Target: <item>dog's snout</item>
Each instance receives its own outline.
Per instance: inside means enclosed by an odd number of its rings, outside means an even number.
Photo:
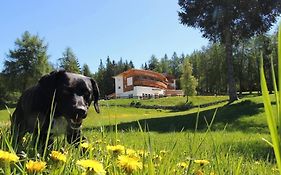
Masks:
[[[80,117],[84,119],[85,117],[86,119],[87,112],[88,111],[82,108],[78,108],[77,110],[76,108],[76,114]]]

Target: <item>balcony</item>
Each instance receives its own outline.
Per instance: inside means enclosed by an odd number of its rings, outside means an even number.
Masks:
[[[142,86],[153,87],[163,89],[167,89],[167,84],[160,81],[151,80],[147,79],[137,79],[133,81],[133,85],[136,86]]]

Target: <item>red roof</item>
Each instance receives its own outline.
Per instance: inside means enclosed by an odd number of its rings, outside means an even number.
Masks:
[[[157,78],[163,81],[168,81],[166,77],[166,76],[163,75],[163,74],[155,72],[150,70],[135,69],[131,69],[129,70],[128,70],[117,75],[114,77],[120,76],[122,75],[127,77],[132,76],[136,76],[143,75],[152,77]]]

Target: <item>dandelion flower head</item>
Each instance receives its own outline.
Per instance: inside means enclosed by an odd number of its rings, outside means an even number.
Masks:
[[[126,149],[126,154],[131,157],[138,157],[138,155],[136,151],[132,149]]]
[[[1,150],[0,151],[0,161],[11,162],[15,162],[19,161],[19,157],[15,154]]]
[[[111,146],[110,145],[106,146],[106,148],[107,150],[112,152],[116,154],[124,154],[125,152],[125,147],[121,145]]]
[[[122,155],[118,157],[118,166],[125,170],[127,173],[131,173],[140,169],[142,169],[142,163],[136,158],[131,157],[123,155]]]
[[[79,160],[75,163],[78,165],[88,170],[100,175],[105,175],[106,173],[106,172],[103,167],[103,165],[99,162],[95,160],[91,160],[87,159],[88,160]]]
[[[65,163],[66,161],[66,155],[61,153],[61,152],[56,151],[52,151],[50,155],[50,156],[53,160],[60,161],[61,161]]]
[[[30,160],[26,165],[27,171],[30,172],[39,172],[43,171],[46,167],[46,162],[40,161],[34,161]]]
[[[187,168],[189,164],[185,162],[181,162],[176,165],[179,167],[185,169]]]
[[[197,164],[201,164],[199,165],[202,166],[206,165],[210,163],[208,160],[195,160],[193,161]]]
[[[80,145],[81,148],[88,149],[90,146],[90,144],[86,142],[82,143]]]

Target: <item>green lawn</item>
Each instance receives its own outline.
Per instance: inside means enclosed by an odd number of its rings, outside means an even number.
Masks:
[[[228,131],[248,131],[267,132],[266,119],[265,120],[262,101],[262,97],[256,97],[244,98],[230,105],[226,105],[226,102],[204,108],[195,108],[185,111],[174,111],[164,110],[146,109],[127,107],[128,108],[113,106],[108,106],[102,107],[102,114],[96,114],[91,108],[89,117],[87,117],[85,127],[98,126],[104,126],[122,123],[118,126],[123,129],[132,128],[138,128],[137,120],[141,123],[149,124],[150,130],[157,131],[165,131],[165,132],[185,130],[193,130],[196,122],[196,117],[199,111],[199,124],[198,129],[206,129],[206,120],[210,122],[215,111],[217,109],[215,120],[213,127],[216,130],[221,130],[225,128]],[[118,100],[122,103],[123,103],[123,100]]]
[[[142,104],[150,106],[156,105],[163,106],[180,106],[186,103],[186,97],[165,97],[167,98],[149,99],[140,100],[136,99],[120,99],[104,100],[100,102],[100,104],[105,105],[130,105],[131,102],[139,102]],[[191,104],[194,105],[199,105],[217,101],[226,100],[228,99],[228,96],[192,96],[194,97],[189,97],[189,102],[193,103]]]
[[[146,109],[129,107],[107,106],[102,106],[100,115],[95,112],[92,106],[90,109],[89,114],[84,123],[84,127],[90,128],[93,127],[108,126],[118,124],[120,124],[119,127],[128,128],[138,127],[137,121],[148,124],[151,130],[167,131],[168,132],[176,130],[176,131],[194,129],[197,115],[199,111],[199,129],[206,129],[206,121],[204,120],[210,121],[217,108],[217,112],[213,126],[214,129],[219,130],[226,128],[226,130],[233,131],[247,131],[252,130],[263,131],[267,131],[266,121],[264,116],[262,98],[258,96],[259,97],[244,98],[230,105],[226,105],[227,102],[203,108],[195,108],[184,111],[176,111],[153,109]],[[0,111],[0,119],[7,122],[9,119],[9,115],[8,110],[4,109]],[[129,99],[121,99],[119,100],[114,100],[115,103],[122,104]],[[170,101],[180,97],[171,97],[163,100]],[[149,102],[153,100],[145,100],[141,102],[143,103]],[[13,112],[13,108],[9,111]],[[161,99],[156,99],[157,101]],[[110,100],[105,102],[110,102]]]
[[[92,136],[93,140],[100,139],[106,140],[106,143],[115,144],[116,139],[121,141],[118,143],[128,148],[136,150],[143,149],[150,149],[155,154],[160,156],[162,149],[170,153],[162,158],[163,166],[167,169],[174,167],[174,169],[179,162],[188,162],[189,160],[200,159],[207,160],[211,162],[209,166],[204,168],[205,173],[208,174],[215,171],[215,174],[233,174],[237,171],[238,174],[258,174],[262,175],[269,174],[278,174],[274,163],[272,163],[273,153],[272,149],[261,139],[264,138],[269,139],[269,134],[253,133],[251,132],[247,133],[240,131],[229,132],[227,131],[214,131],[206,133],[204,132],[168,132],[164,133],[160,132],[152,132],[146,133],[134,131],[120,132],[117,133],[113,132],[107,132],[103,135],[99,132],[95,130],[93,131],[88,130],[85,135]],[[192,169],[196,169],[194,166]],[[237,167],[241,166],[240,169]]]
[[[94,144],[96,140],[103,140],[105,145],[118,143],[135,150],[143,149],[148,150],[155,155],[161,155],[160,150],[166,150],[168,154],[162,156],[162,160],[156,164],[153,158],[155,165],[154,170],[160,174],[182,174],[183,171],[174,173],[175,169],[181,170],[176,166],[180,162],[193,162],[194,159],[204,159],[211,162],[205,167],[199,167],[194,164],[190,166],[190,172],[196,172],[198,168],[208,174],[212,173],[219,174],[277,174],[275,162],[272,149],[262,138],[270,140],[263,108],[262,97],[258,96],[256,97],[245,97],[230,105],[222,103],[204,108],[195,108],[185,111],[176,111],[134,108],[135,107],[117,107],[118,104],[130,103],[130,99],[125,99],[102,101],[101,104],[111,104],[102,106],[100,115],[95,113],[93,108],[90,109],[89,114],[83,124],[83,132]],[[141,103],[152,105],[156,104],[167,105],[177,105],[186,99],[182,97],[171,97],[169,98],[158,99],[152,100],[142,100]],[[192,100],[194,104],[203,104],[212,101],[216,101],[217,97],[195,97]],[[6,126],[8,119],[8,112],[5,110],[0,110],[0,118]],[[108,165],[107,171],[112,173],[116,171],[110,161],[104,164]],[[101,153],[92,151],[96,158],[105,161],[105,157],[101,157]],[[215,120],[208,133],[208,125],[211,121],[216,110]],[[77,154],[75,149],[70,148],[70,152],[78,158],[82,156]],[[150,174],[148,168],[136,174]],[[75,171],[69,164],[69,171]],[[141,132],[140,127],[144,130],[150,132]],[[227,97],[218,97],[221,100]],[[195,119],[199,116],[198,120]]]

